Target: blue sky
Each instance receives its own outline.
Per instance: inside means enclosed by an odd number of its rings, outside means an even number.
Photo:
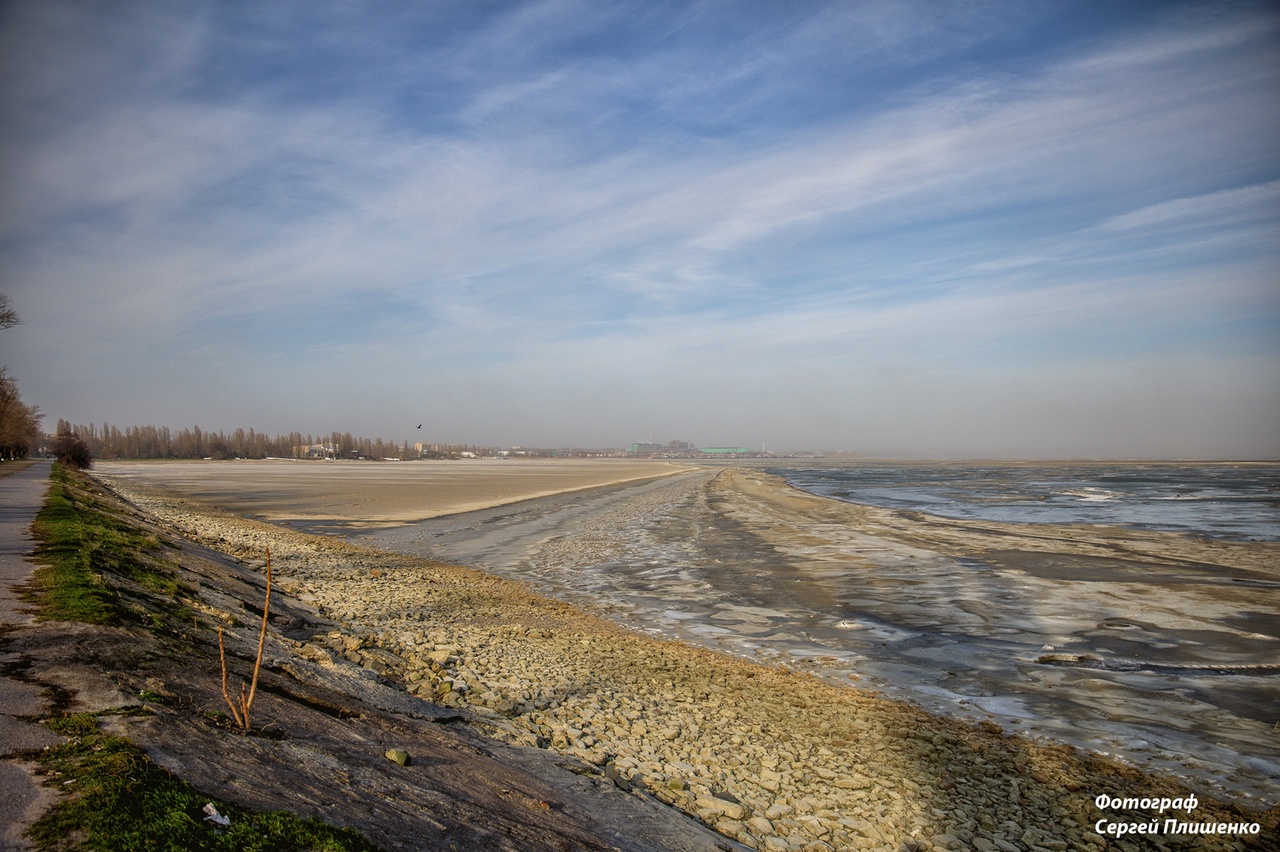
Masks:
[[[819,2],[86,3],[43,0],[0,5],[0,281],[26,322],[0,335],[0,358],[50,419],[416,437],[495,444],[621,446],[638,439],[917,455],[1008,456],[1280,457],[1280,12],[1273,3]]]

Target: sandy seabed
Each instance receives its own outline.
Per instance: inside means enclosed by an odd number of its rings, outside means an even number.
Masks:
[[[201,465],[102,465],[100,475],[139,506],[196,539],[249,560],[270,545],[282,587],[342,622],[342,632],[312,640],[405,685],[414,695],[487,717],[500,736],[577,756],[638,790],[670,803],[752,848],[769,850],[908,849],[1052,850],[1122,848],[1228,849],[1275,848],[1276,813],[1261,814],[1201,797],[1194,811],[1161,813],[1153,801],[1185,797],[1191,790],[1176,777],[1148,773],[1068,748],[945,717],[859,689],[836,687],[816,677],[641,635],[486,573],[246,520],[208,506],[279,520],[344,516],[339,507],[357,502],[357,522],[378,528],[391,518],[425,518],[451,510],[438,483],[431,507],[411,465],[350,466],[226,463]],[[486,483],[459,484],[468,468],[447,469],[462,500],[494,505],[556,489],[538,473],[559,477],[560,491],[667,473],[657,466],[598,463],[558,470],[538,462],[495,462],[469,469],[489,475]],[[1234,838],[1138,834],[1117,842],[1110,826],[1162,824],[1165,819],[1188,823],[1261,823],[1260,834]],[[717,486],[719,499],[775,501],[760,475],[729,474]],[[1098,808],[1099,795],[1131,803]]]
[[[618,459],[548,460],[516,459],[473,459],[425,462],[334,462],[275,460],[128,462],[99,462],[98,470],[114,481],[137,482],[178,493],[228,511],[273,522],[302,522],[339,519],[352,528],[394,525],[567,492],[671,475],[689,467],[660,462]]]

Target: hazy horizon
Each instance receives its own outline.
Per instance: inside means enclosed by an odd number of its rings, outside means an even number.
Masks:
[[[826,3],[436,2],[389,9],[360,3],[85,3],[21,0],[0,9],[0,284],[25,322],[0,334],[0,354],[26,400],[54,421],[352,434],[395,441],[611,448],[645,440],[918,458],[1280,459],[1280,57],[1280,10],[1271,2]]]

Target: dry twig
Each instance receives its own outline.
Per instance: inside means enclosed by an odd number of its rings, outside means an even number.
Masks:
[[[232,700],[228,690],[226,657],[223,637],[224,629],[220,626],[218,630],[219,647],[222,670],[222,692],[237,725],[246,731],[250,729],[250,711],[255,696],[264,649],[268,622],[272,577],[271,572],[270,549],[266,550],[266,588],[262,620],[256,657],[251,684],[247,692],[245,685],[241,683],[238,703]]]

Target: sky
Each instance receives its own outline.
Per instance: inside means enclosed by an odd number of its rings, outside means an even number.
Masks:
[[[1040,458],[1280,458],[1280,6],[1267,2],[819,2],[540,0],[536,2],[106,2],[11,0],[0,5],[0,284],[25,322],[0,334],[0,359],[47,420],[326,433],[489,445],[622,447],[634,440],[913,456]]]

